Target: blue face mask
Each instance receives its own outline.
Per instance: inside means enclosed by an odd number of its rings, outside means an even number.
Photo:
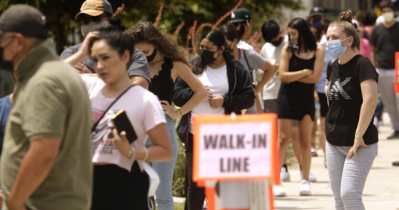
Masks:
[[[328,41],[327,44],[326,50],[328,54],[334,58],[338,58],[344,53],[347,48],[341,45],[342,42],[349,38],[348,36],[347,38],[346,38],[342,40],[338,40]]]

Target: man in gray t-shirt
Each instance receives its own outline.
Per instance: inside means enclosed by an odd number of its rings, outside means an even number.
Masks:
[[[75,17],[76,20],[80,20],[82,24],[82,28],[81,28],[83,36],[86,36],[89,32],[97,30],[99,28],[109,25],[108,20],[112,16],[113,12],[112,7],[109,2],[105,0],[101,1],[93,0],[88,0],[83,3],[79,13]],[[143,87],[147,89],[151,81],[148,63],[146,57],[141,51],[134,49],[134,50],[128,65],[128,72],[132,82]],[[74,67],[81,73],[95,73],[91,58],[87,58],[80,63]],[[76,44],[78,45],[71,46],[66,49],[61,53],[60,58],[64,60],[72,55],[77,52],[81,48],[82,43]]]

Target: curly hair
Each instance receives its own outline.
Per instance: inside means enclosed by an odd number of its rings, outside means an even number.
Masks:
[[[189,66],[188,62],[184,57],[178,50],[177,44],[169,38],[166,34],[162,32],[154,26],[149,22],[140,22],[132,28],[125,31],[125,33],[133,37],[134,44],[141,43],[146,43],[154,45],[160,53],[161,52],[165,57],[175,61],[179,61]]]

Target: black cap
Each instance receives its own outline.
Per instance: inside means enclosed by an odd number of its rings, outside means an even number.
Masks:
[[[24,35],[40,39],[46,39],[48,36],[48,31],[46,25],[46,18],[40,11],[33,7],[25,4],[18,4],[8,8],[0,17],[0,35],[6,32],[15,32],[20,33]]]
[[[310,16],[318,15],[323,16],[325,15],[324,9],[321,7],[316,6],[316,7],[313,8],[310,12]]]

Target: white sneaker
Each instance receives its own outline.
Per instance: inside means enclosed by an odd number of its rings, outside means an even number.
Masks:
[[[205,199],[203,205],[202,209],[205,210],[207,209],[207,203]]]
[[[309,172],[309,181],[312,182],[316,182],[317,180],[315,176],[312,172]],[[300,176],[301,180],[303,179],[302,174],[302,172],[300,172]]]
[[[275,197],[282,197],[286,196],[286,192],[282,185],[274,185],[273,188],[273,193]]]
[[[312,182],[316,182],[316,178],[314,174],[311,172],[309,174],[309,181]]]
[[[306,180],[302,180],[299,187],[299,192],[300,196],[307,196],[311,195],[311,191],[310,182]]]
[[[281,170],[280,174],[280,178],[282,182],[290,182],[290,175],[286,169],[287,168],[282,167]]]

